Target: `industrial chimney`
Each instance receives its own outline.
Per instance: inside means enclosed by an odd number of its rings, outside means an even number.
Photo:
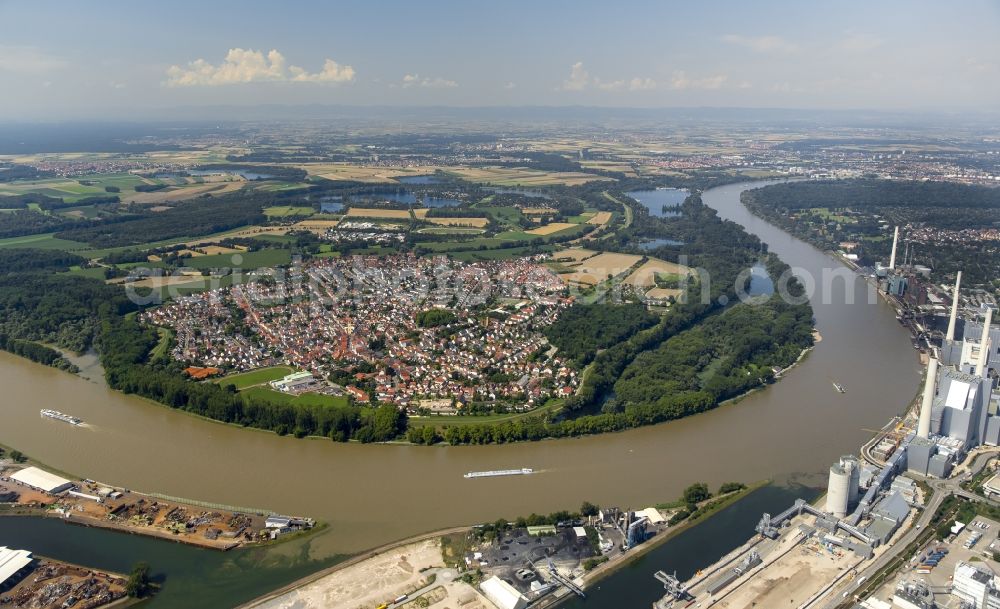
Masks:
[[[923,438],[927,438],[930,430],[932,406],[935,390],[938,360],[932,357],[929,360],[925,382],[923,397],[919,414],[917,436]]]
[[[899,228],[900,227],[896,226],[894,232],[893,242],[889,264],[889,270],[895,270],[895,262],[898,242],[899,232]]]
[[[976,369],[976,376],[982,377],[986,376],[988,358],[990,349],[989,340],[990,342],[990,325],[992,320],[993,308],[990,306],[986,306],[986,309],[983,328],[979,345],[979,358]]]
[[[954,291],[953,300],[949,323],[946,338],[949,342],[954,340],[959,302],[959,297],[962,272],[958,270]]]

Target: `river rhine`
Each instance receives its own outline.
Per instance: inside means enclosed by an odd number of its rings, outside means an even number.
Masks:
[[[319,439],[301,440],[214,423],[109,390],[99,384],[0,352],[0,443],[12,446],[57,469],[138,490],[319,518],[331,526],[308,543],[293,542],[259,554],[326,562],[336,554],[355,552],[426,531],[530,513],[576,508],[584,499],[607,505],[639,507],[674,498],[691,482],[755,481],[766,478],[824,485],[823,471],[840,453],[851,452],[893,415],[902,411],[915,394],[921,371],[909,338],[885,303],[870,303],[867,283],[853,274],[813,304],[822,342],[799,366],[778,383],[733,404],[682,420],[620,433],[565,440],[497,446],[449,447],[341,444]],[[819,278],[824,271],[843,268],[836,260],[749,214],[739,202],[739,192],[757,184],[724,186],[704,193],[704,202],[761,237],[784,261]],[[468,480],[461,475],[467,471],[528,467],[540,472],[530,476]],[[39,417],[38,410],[47,406],[84,418],[89,426],[81,429]],[[847,385],[846,395],[833,390],[833,380]],[[237,570],[235,557],[219,562]],[[152,605],[167,606],[172,593]],[[286,580],[302,574],[289,571]]]

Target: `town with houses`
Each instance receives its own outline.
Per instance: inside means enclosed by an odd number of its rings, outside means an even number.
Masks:
[[[578,383],[577,372],[568,365],[538,330],[555,321],[562,310],[573,304],[558,276],[532,258],[469,263],[456,262],[445,257],[427,258],[401,255],[389,257],[327,258],[303,264],[300,275],[278,280],[265,274],[243,284],[175,299],[170,304],[144,313],[145,322],[176,330],[176,346],[171,354],[179,361],[233,373],[282,364],[307,371],[271,385],[277,390],[287,392],[342,390],[361,403],[373,399],[415,408],[417,400],[451,413],[453,400],[460,405],[471,402],[505,403],[511,410],[531,409],[550,398],[571,396]],[[324,380],[336,369],[356,371],[350,378],[375,384],[374,397],[352,384],[331,387]]]

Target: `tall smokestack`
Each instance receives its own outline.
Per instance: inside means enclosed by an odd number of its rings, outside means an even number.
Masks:
[[[919,415],[917,435],[922,438],[927,438],[930,430],[932,405],[934,396],[938,363],[937,359],[931,357],[928,364],[927,373],[922,401]]]
[[[953,300],[949,323],[946,338],[949,341],[953,341],[955,333],[957,319],[957,315],[959,303],[959,297],[962,272],[958,270],[954,291]]]
[[[992,307],[987,306],[985,314],[983,330],[981,336],[979,348],[979,358],[976,369],[976,375],[982,377],[986,375],[986,366],[990,347],[989,343],[990,327],[993,311]]]
[[[897,249],[899,233],[899,227],[895,226],[894,235],[889,267],[890,270],[895,270],[895,265],[896,253]]]

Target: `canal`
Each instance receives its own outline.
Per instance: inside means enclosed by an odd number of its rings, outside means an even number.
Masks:
[[[427,531],[524,514],[576,508],[584,500],[607,505],[640,507],[675,498],[690,482],[703,481],[715,488],[724,481],[772,479],[781,485],[793,479],[813,488],[826,484],[822,472],[839,454],[853,451],[893,415],[902,411],[916,392],[921,372],[908,336],[885,303],[869,301],[866,281],[851,274],[813,303],[822,343],[778,384],[704,414],[661,425],[600,436],[502,446],[436,447],[343,444],[317,439],[300,440],[215,423],[110,390],[99,384],[0,352],[0,441],[58,469],[138,490],[319,518],[331,526],[308,542],[293,542],[264,552],[264,556],[295,556],[318,563]],[[726,186],[705,192],[704,202],[756,233],[789,264],[818,275],[842,266],[835,260],[748,214],[739,202],[739,192],[756,184]],[[534,467],[536,475],[470,480],[461,477],[466,471]],[[39,408],[56,408],[87,420],[83,429],[38,417]],[[849,392],[840,395],[831,387],[834,381],[845,384]],[[32,549],[43,543],[26,539],[21,545]],[[187,606],[218,606],[192,599]],[[288,568],[284,581],[295,579],[294,569]]]

